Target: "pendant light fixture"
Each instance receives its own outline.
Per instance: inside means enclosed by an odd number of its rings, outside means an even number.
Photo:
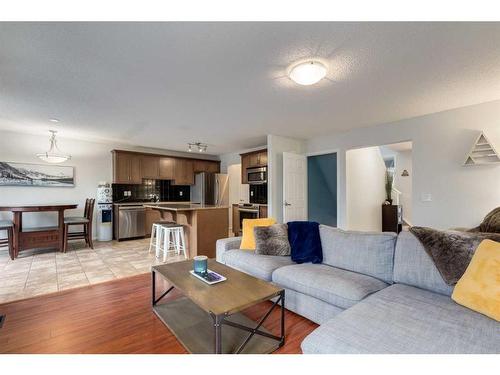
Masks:
[[[50,147],[48,151],[44,153],[40,153],[36,154],[38,158],[48,163],[61,163],[71,159],[71,156],[66,154],[62,154],[59,149],[57,145],[56,135],[57,131],[53,130],[48,131],[52,134],[49,139]]]

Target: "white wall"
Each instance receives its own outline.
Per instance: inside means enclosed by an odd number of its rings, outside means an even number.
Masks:
[[[500,101],[495,101],[381,125],[351,131],[344,133],[318,137],[309,140],[306,145],[308,153],[339,149],[339,227],[346,227],[346,187],[345,154],[348,149],[366,146],[374,146],[413,140],[412,163],[413,174],[412,224],[429,226],[438,228],[463,227],[470,227],[478,225],[488,211],[500,205],[500,166],[486,166],[462,167],[465,157],[480,130],[484,130],[492,143],[500,149]],[[421,201],[422,194],[432,194],[432,202]]]
[[[382,226],[381,213],[381,206],[386,197],[385,190],[385,176],[386,168],[378,146],[358,149],[346,151],[346,194],[347,224],[346,228],[350,230],[371,231],[381,231]]]
[[[275,218],[279,222],[283,222],[283,152],[289,152],[303,154],[305,147],[305,142],[302,140],[274,135],[268,135],[268,206],[269,216]]]
[[[75,180],[75,187],[36,187],[14,186],[0,186],[0,206],[27,204],[74,203],[80,204],[78,209],[65,212],[67,216],[82,216],[85,199],[96,196],[97,185],[101,181],[112,182],[112,159],[110,151],[114,149],[122,149],[157,153],[180,156],[200,156],[187,153],[138,147],[134,147],[115,144],[108,144],[61,138],[58,137],[60,150],[72,154],[72,159],[60,165],[74,166]],[[10,132],[0,131],[0,160],[4,161],[43,164],[34,154],[46,151],[49,146],[48,137]],[[35,226],[48,226],[55,225],[57,221],[55,213],[31,213],[23,215],[23,223],[26,227]],[[12,213],[0,212],[0,219],[11,219]],[[218,159],[218,157],[211,155],[202,155],[208,159]],[[98,233],[94,229],[94,234]]]

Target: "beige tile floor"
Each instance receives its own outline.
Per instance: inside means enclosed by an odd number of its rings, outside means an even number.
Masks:
[[[56,252],[52,249],[21,252],[18,258],[13,261],[9,258],[7,249],[0,249],[0,303],[12,301],[68,289],[80,287],[138,274],[150,272],[151,266],[163,263],[162,259],[157,259],[154,254],[148,252],[149,244],[149,239],[143,239],[119,242],[94,242],[94,250],[85,247],[84,241],[78,241],[70,242],[67,253]],[[173,254],[167,258],[167,263],[184,260],[184,257]]]

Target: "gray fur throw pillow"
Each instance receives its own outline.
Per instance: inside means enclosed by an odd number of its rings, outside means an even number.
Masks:
[[[442,231],[424,227],[411,227],[410,230],[419,240],[430,257],[446,283],[451,286],[455,285],[463,275],[468,266],[477,247],[483,239],[489,239],[500,243],[500,234],[492,233],[478,233],[454,231]]]
[[[276,224],[271,226],[261,227],[255,227],[254,231],[256,247],[255,252],[257,254],[263,255],[286,256],[290,256],[291,251],[290,244],[288,240],[288,232],[286,224]]]

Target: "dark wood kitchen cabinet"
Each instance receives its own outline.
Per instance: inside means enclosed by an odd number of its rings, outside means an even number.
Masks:
[[[268,209],[267,205],[259,205],[259,218],[267,218],[268,216]]]
[[[195,173],[200,172],[220,173],[220,163],[216,161],[196,160],[194,162],[194,171]]]
[[[112,150],[113,168],[113,182],[124,184],[141,184],[143,179],[151,179],[172,180],[174,185],[190,185],[194,184],[194,172],[205,172],[220,173],[220,161],[205,160],[161,155],[119,150]]]
[[[241,176],[241,180],[243,184],[248,184],[247,171],[248,168],[254,168],[267,166],[268,160],[267,149],[263,150],[254,151],[249,153],[241,154],[241,171],[242,175]]]
[[[175,159],[170,157],[161,157],[159,163],[159,175],[160,179],[169,180],[173,180],[174,178],[174,165]]]
[[[149,179],[160,179],[160,158],[156,156],[144,155],[141,158],[141,174],[142,178]]]
[[[248,184],[247,168],[249,167],[249,163],[250,161],[249,157],[245,155],[241,155],[241,183],[244,184]]]
[[[174,185],[194,185],[194,164],[193,160],[185,159],[176,159],[174,163]]]
[[[232,231],[235,237],[236,236],[240,236],[241,234],[240,219],[240,215],[238,207],[238,204],[233,204],[232,207]]]
[[[127,152],[117,151],[113,151],[113,181],[116,183],[121,183],[136,184],[142,182],[141,171],[141,163],[140,156],[136,154]]]

